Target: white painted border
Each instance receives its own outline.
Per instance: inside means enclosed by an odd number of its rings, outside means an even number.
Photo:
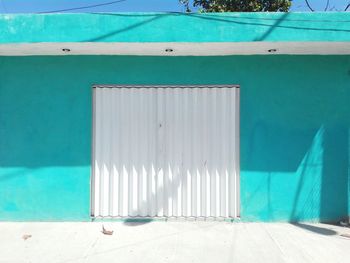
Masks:
[[[95,168],[95,141],[96,141],[95,137],[96,133],[95,128],[96,130],[96,90],[93,85],[91,90],[92,100],[92,106],[91,111],[92,115],[91,128],[92,128],[91,133],[91,159],[90,180],[90,217],[92,218],[94,217],[95,205],[94,201],[95,191],[94,180],[95,182],[95,172],[94,174]]]
[[[20,56],[43,55],[138,55],[142,56],[146,55],[153,56],[209,56],[242,55],[291,54],[300,55],[308,54],[319,55],[350,55],[350,42],[263,42],[209,42],[201,43],[179,42],[149,42],[145,43],[125,42],[106,42],[102,43],[88,42],[36,43],[4,44],[0,44],[0,56]],[[172,49],[174,52],[166,52],[165,49]],[[272,49],[276,49],[276,52],[268,52]],[[69,49],[69,52],[62,51],[62,49]]]
[[[235,134],[236,138],[235,139],[235,151],[236,155],[234,159],[235,163],[235,170],[236,174],[235,178],[236,182],[236,212],[237,218],[240,218],[241,214],[240,215],[241,207],[241,197],[240,199],[241,191],[240,168],[240,138],[241,140],[240,131],[240,122],[241,118],[240,111],[240,88],[238,85],[237,91],[235,104],[236,108],[235,129],[236,129]]]

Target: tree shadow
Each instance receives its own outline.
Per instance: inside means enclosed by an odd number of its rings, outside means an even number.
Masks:
[[[323,153],[323,166],[321,186],[320,205],[320,219],[324,222],[333,222],[332,219],[337,218],[340,220],[347,218],[349,214],[348,208],[349,202],[349,165],[349,139],[348,128],[340,125],[327,125],[325,129],[323,145],[324,152]]]
[[[348,187],[349,183],[349,139],[348,128],[338,125],[329,124],[321,127],[315,136],[313,142],[300,167],[300,174],[293,205],[293,209],[290,218],[291,222],[299,221],[305,214],[309,212],[311,218],[315,216],[314,212],[318,203],[320,212],[317,216],[317,221],[328,223],[336,223],[340,220],[347,219],[349,213],[348,209],[349,203],[349,191]],[[302,226],[297,223],[296,226]],[[306,186],[310,184],[311,187]]]

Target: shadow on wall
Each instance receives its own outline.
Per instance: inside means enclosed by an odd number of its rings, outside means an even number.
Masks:
[[[304,27],[287,26],[283,26],[279,25],[288,18],[289,13],[285,13],[277,19],[269,20],[274,23],[260,23],[248,21],[244,21],[250,17],[245,17],[242,21],[240,17],[230,17],[226,19],[221,16],[217,16],[213,15],[207,16],[193,14],[173,13],[166,14],[153,15],[147,20],[135,23],[126,27],[118,29],[94,38],[85,40],[85,41],[90,42],[94,42],[104,40],[114,36],[134,29],[140,27],[144,26],[157,20],[172,16],[175,14],[180,15],[184,15],[192,18],[205,20],[224,23],[252,26],[261,26],[266,30],[258,37],[253,41],[262,41],[268,37],[276,28],[298,29],[305,30],[305,29],[312,30],[320,31],[339,30],[337,29],[324,29]],[[121,16],[126,16],[119,14],[98,14],[98,15]],[[142,15],[142,17],[146,17],[151,15]],[[135,16],[134,14],[130,16]]]
[[[348,215],[349,197],[349,102],[350,94],[348,89],[350,56],[244,56],[214,57],[142,57],[112,56],[72,56],[50,57],[40,56],[35,57],[2,57],[0,66],[4,77],[0,79],[0,119],[1,123],[0,172],[2,195],[0,208],[5,210],[12,203],[24,205],[16,214],[9,214],[8,219],[20,218],[30,213],[32,219],[42,210],[41,218],[68,218],[77,211],[87,219],[89,215],[89,188],[91,140],[91,83],[152,84],[192,84],[197,81],[201,84],[241,83],[241,197],[242,219],[254,221],[304,221],[309,220],[334,221]],[[86,170],[76,173],[75,166],[87,166]],[[15,79],[17,72],[21,72],[23,77]],[[60,171],[55,167],[67,167]],[[31,203],[27,200],[37,198]]]
[[[347,217],[348,213],[349,197],[348,187],[349,183],[348,169],[349,165],[349,136],[348,129],[337,126],[323,126],[316,133],[309,148],[297,167],[297,170],[285,174],[278,171],[282,168],[277,165],[277,172],[271,169],[254,192],[255,196],[254,200],[266,191],[266,198],[263,202],[264,208],[260,211],[267,212],[267,220],[279,220],[284,217],[291,222],[296,222],[314,220],[330,223],[336,222]],[[163,197],[164,190],[168,192],[167,199],[163,199],[151,214],[156,215],[160,211],[165,211],[165,214],[173,214],[167,209],[175,209],[167,204],[179,199],[178,193],[188,176],[195,179],[197,174],[202,174],[198,169],[194,171],[181,169],[178,164],[169,162],[165,167],[166,174],[171,174],[172,182],[168,182],[171,187],[166,189],[162,186],[155,187],[155,193],[143,192],[148,197],[144,200],[134,195],[127,194],[128,198],[133,198],[127,202],[134,203],[133,199],[137,197],[138,208],[128,213],[130,218],[126,219],[125,225],[134,226],[152,222],[149,218],[141,219],[131,217],[143,214],[147,216],[153,216],[149,213],[151,200],[156,200]],[[112,171],[125,171],[117,173],[130,183],[130,177],[136,176],[140,181],[145,171],[154,171],[153,163],[140,162],[138,166],[136,159],[122,167],[106,168],[113,178]],[[335,231],[299,223],[294,226],[325,235],[333,235]],[[221,171],[209,169],[207,172],[210,177],[225,176],[226,171]],[[288,164],[288,154],[281,158]],[[180,208],[182,212],[186,215],[187,209]],[[142,189],[137,192],[142,194]],[[291,142],[297,144],[297,140]],[[297,162],[291,162],[293,166]],[[141,182],[142,185],[149,182]],[[244,202],[243,205],[251,205]],[[176,207],[174,214],[178,211]],[[120,194],[125,190],[120,190]],[[121,201],[121,196],[117,198]]]
[[[344,70],[334,71],[335,63],[315,64],[306,61],[303,65],[297,63],[281,64],[277,75],[264,68],[258,69],[255,73],[259,80],[248,82],[241,86],[241,154],[242,217],[250,221],[255,221],[259,219],[266,221],[312,221],[333,222],[338,221],[349,215],[349,144],[350,110],[347,103],[350,98],[350,91],[347,86],[349,78],[348,70],[349,62],[349,57],[345,57]],[[265,76],[273,77],[273,86],[268,80]],[[260,80],[259,86],[253,87],[254,82]],[[307,69],[305,74],[297,66]],[[328,60],[319,56],[320,62]]]
[[[260,35],[251,41],[262,41],[268,38],[276,29],[307,30],[310,32],[350,32],[349,28],[339,29],[336,24],[331,24],[340,22],[345,23],[350,22],[350,20],[336,21],[330,20],[296,19],[290,18],[289,20],[290,13],[284,13],[274,18],[255,17],[244,14],[235,16],[231,14],[227,16],[213,14],[201,15],[194,13],[186,13],[168,12],[170,13],[158,14],[133,14],[93,13],[94,15],[103,16],[108,16],[123,17],[126,19],[129,17],[138,17],[141,19],[137,22],[124,27],[119,27],[109,32],[96,37],[83,40],[83,41],[90,42],[105,40],[112,37],[146,25],[160,19],[170,19],[175,16],[184,16],[189,18],[188,24],[193,20],[203,20],[208,22],[207,26],[215,26],[217,27],[224,26],[229,30],[236,25],[250,27],[255,30],[260,31]],[[318,23],[327,23],[327,26],[317,27]],[[315,23],[315,26],[310,26],[310,22]],[[210,22],[214,23],[211,25]]]
[[[254,171],[244,172],[248,175],[243,178],[245,192],[249,191],[249,184],[256,185],[248,194],[243,192],[243,209],[255,209],[254,213],[259,213],[264,220],[283,220],[287,219],[292,222],[308,221],[312,220],[333,223],[347,218],[349,214],[349,169],[350,165],[349,158],[349,128],[339,125],[325,125],[316,130],[287,132],[282,129],[258,128],[258,135],[252,136],[250,161],[251,167]],[[254,214],[251,210],[245,214]]]
[[[349,205],[349,170],[350,166],[349,161],[349,155],[350,145],[349,138],[350,134],[348,128],[340,127],[325,127],[323,145],[324,149],[323,154],[323,168],[321,186],[321,195],[320,218],[327,221],[331,220],[328,215],[334,215],[341,219],[349,215],[348,207]]]
[[[312,206],[319,202],[319,217],[321,221],[331,222],[336,218],[339,220],[346,218],[348,214],[349,191],[348,193],[349,176],[348,172],[349,166],[349,136],[347,128],[336,126],[324,126],[319,129],[314,138],[313,142],[300,167],[300,175],[293,204],[293,209],[291,214],[290,221],[299,221],[308,210],[312,210]],[[313,180],[313,184],[306,190],[308,180]],[[303,201],[302,195],[306,193],[306,197]]]

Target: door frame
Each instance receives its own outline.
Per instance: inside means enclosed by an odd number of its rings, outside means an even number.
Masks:
[[[235,107],[236,113],[237,115],[235,119],[235,153],[236,155],[234,159],[236,170],[235,178],[236,180],[236,214],[237,218],[240,218],[241,205],[240,198],[241,189],[240,174],[240,85],[236,84],[220,85],[158,85],[137,85],[99,84],[94,84],[91,89],[92,95],[92,108],[91,137],[91,160],[90,183],[90,218],[97,218],[93,213],[94,209],[94,178],[95,162],[94,164],[95,156],[95,138],[96,134],[95,130],[96,126],[96,89],[99,88],[237,88],[237,93]]]

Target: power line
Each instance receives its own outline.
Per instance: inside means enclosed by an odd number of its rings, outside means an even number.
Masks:
[[[314,11],[314,10],[309,3],[308,0],[305,0],[307,6],[313,13]]]
[[[330,3],[330,0],[327,0],[326,6],[324,10],[325,11],[327,11]]]
[[[345,11],[347,11],[350,7],[350,3],[349,3],[344,10]]]
[[[126,1],[127,0],[117,0],[115,1],[102,3],[100,4],[91,5],[87,6],[83,6],[71,8],[57,10],[53,10],[49,11],[37,12],[40,14],[49,13],[53,13],[69,11],[85,9],[90,8],[98,7],[103,6],[110,5]]]

